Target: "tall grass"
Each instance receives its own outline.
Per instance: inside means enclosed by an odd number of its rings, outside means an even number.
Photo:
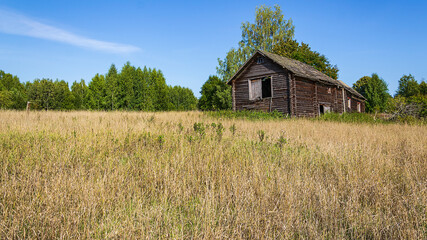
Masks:
[[[198,112],[141,113],[135,112],[29,112],[0,111],[0,239],[31,238],[64,238],[68,239],[85,238],[193,238],[274,239],[317,238],[420,239],[427,238],[427,130],[426,126],[397,125],[353,124],[305,120],[250,121],[238,119],[219,120]]]

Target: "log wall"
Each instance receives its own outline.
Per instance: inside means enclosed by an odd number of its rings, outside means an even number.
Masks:
[[[284,114],[289,114],[293,116],[314,117],[319,115],[320,104],[331,109],[331,111],[340,113],[345,112],[357,112],[357,102],[361,102],[361,111],[364,112],[365,108],[365,104],[363,100],[356,97],[342,87],[297,76],[283,68],[266,57],[263,63],[256,62],[258,56],[254,57],[247,63],[245,69],[231,82],[232,86],[233,110],[259,110],[268,112],[276,110]],[[254,100],[250,100],[249,95],[249,81],[263,78],[271,75],[272,87],[272,97]],[[348,104],[347,97],[351,97],[351,108],[348,108]]]
[[[249,65],[232,84],[233,86],[233,106],[235,110],[259,110],[267,112],[276,110],[285,114],[289,114],[288,87],[289,87],[287,75],[287,71],[280,67],[269,59],[265,58],[264,63],[259,64],[255,62],[256,58],[247,64]],[[249,81],[251,80],[260,79],[271,75],[272,83],[272,97],[258,100],[249,100]]]

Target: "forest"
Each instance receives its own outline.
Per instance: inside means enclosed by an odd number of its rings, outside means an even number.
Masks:
[[[36,79],[32,82],[21,83],[18,77],[0,70],[0,109],[25,109],[28,101],[30,104],[30,108],[40,110],[132,110],[155,111],[178,111],[195,110],[197,106],[197,99],[189,88],[178,86],[170,86],[166,84],[165,78],[160,70],[144,67],[143,69],[134,67],[128,62],[122,68],[119,73],[113,63],[110,68],[107,74],[96,74],[88,84],[83,80],[73,82],[70,88],[67,82],[63,80],[41,79]]]

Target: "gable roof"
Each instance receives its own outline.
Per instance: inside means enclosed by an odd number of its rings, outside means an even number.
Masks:
[[[313,67],[309,65],[299,61],[282,56],[264,51],[258,49],[245,63],[230,79],[228,82],[228,84],[237,77],[241,74],[246,67],[249,62],[258,54],[259,54],[270,59],[277,64],[283,68],[288,70],[296,76],[310,79],[314,81],[324,82],[330,84],[336,85],[337,86],[342,87],[350,92],[355,95],[363,99],[366,99],[362,95],[341,81],[334,79],[319,71]]]
[[[344,81],[338,80],[339,83],[347,90],[351,93],[364,100],[366,100],[366,98],[354,89],[343,82]]]

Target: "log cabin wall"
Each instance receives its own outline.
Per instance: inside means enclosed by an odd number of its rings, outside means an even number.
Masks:
[[[343,95],[343,89],[341,88],[335,88],[336,104],[336,110],[333,111],[340,113],[343,113],[344,109],[343,108],[343,98],[342,93]]]
[[[358,103],[360,103],[360,112],[365,112],[365,104],[364,100],[363,100],[352,94],[348,92],[347,93],[348,95],[346,96],[350,97],[351,101],[351,108],[352,109],[348,108],[348,112],[358,112]]]
[[[228,83],[232,85],[233,110],[259,110],[268,112],[276,110],[284,114],[289,114],[293,116],[316,117],[322,112],[330,111],[339,113],[358,111],[358,107],[357,103],[360,102],[360,109],[363,113],[365,109],[365,103],[362,96],[353,90],[344,83],[330,78],[311,67],[302,63],[276,55],[260,51],[257,51],[245,64]],[[266,90],[264,83],[255,81],[260,80],[265,77],[271,77],[271,97],[266,97],[264,90]],[[348,107],[348,97],[352,98]]]
[[[276,110],[284,114],[289,114],[289,107],[288,90],[289,86],[288,77],[288,72],[280,66],[269,59],[264,57],[264,63],[257,63],[255,57],[251,62],[247,63],[248,67],[232,82],[233,90],[233,108],[236,110],[259,110],[268,112]],[[265,98],[258,100],[250,100],[249,95],[249,81],[252,80],[259,79],[270,76],[271,76],[272,86],[272,97]]]
[[[302,116],[307,117],[313,117],[317,115],[315,108],[316,104],[315,97],[315,89],[316,87],[314,82],[300,77],[295,77],[295,105],[294,115],[298,116],[298,117]]]
[[[320,105],[331,108],[330,109],[330,111],[337,112],[337,100],[336,95],[337,87],[332,85],[327,85],[320,83],[316,83],[317,87],[317,101],[318,99],[317,109],[319,109]]]

